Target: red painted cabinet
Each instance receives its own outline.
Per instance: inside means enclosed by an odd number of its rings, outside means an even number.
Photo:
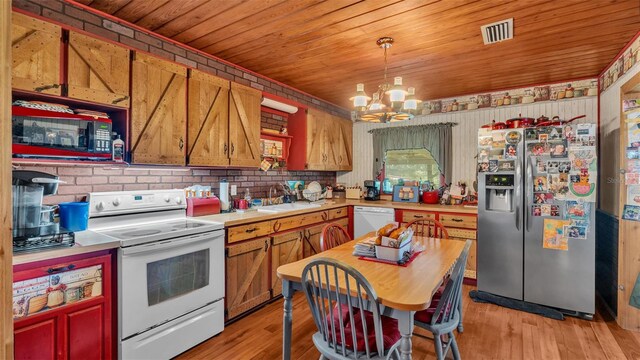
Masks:
[[[14,266],[13,304],[14,324],[15,359],[81,359],[85,360],[98,359],[109,359],[113,357],[113,339],[114,319],[112,315],[112,255],[107,252],[101,252]]]

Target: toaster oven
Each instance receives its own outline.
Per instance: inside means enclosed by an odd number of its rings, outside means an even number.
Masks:
[[[38,157],[98,160],[110,160],[112,149],[112,123],[110,119],[36,109],[12,106],[12,151],[14,157]]]

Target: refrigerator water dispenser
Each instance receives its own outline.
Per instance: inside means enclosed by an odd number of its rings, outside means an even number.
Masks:
[[[513,210],[514,180],[514,175],[509,174],[503,175],[498,175],[493,174],[489,175],[486,175],[485,188],[487,193],[486,196],[487,201],[486,204],[486,209],[492,211],[512,212]]]

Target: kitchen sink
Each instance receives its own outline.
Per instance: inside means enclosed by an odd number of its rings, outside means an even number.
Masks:
[[[272,213],[278,213],[291,211],[308,209],[320,207],[322,205],[312,203],[302,202],[298,202],[294,203],[287,203],[274,205],[262,206],[257,208],[257,212]]]

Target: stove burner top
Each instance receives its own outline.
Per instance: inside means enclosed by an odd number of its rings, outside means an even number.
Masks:
[[[123,233],[122,234],[123,236],[130,237],[138,237],[154,235],[162,232],[160,231],[162,230],[152,229],[144,229],[140,230],[136,230]]]
[[[179,229],[198,228],[205,225],[206,224],[200,223],[192,223],[188,222],[183,224],[174,225],[173,228],[179,230]]]

